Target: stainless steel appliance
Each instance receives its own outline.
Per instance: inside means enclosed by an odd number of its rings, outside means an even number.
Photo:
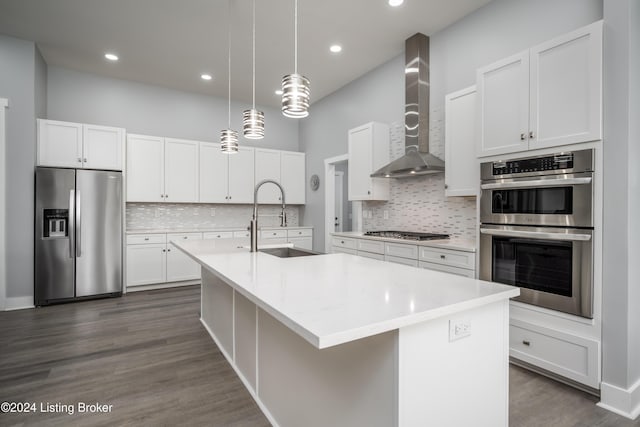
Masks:
[[[88,170],[62,169],[38,167],[36,171],[35,232],[35,305],[39,306],[54,303],[99,296],[117,296],[122,294],[122,178],[121,172]]]
[[[521,287],[521,295],[515,300],[589,318],[593,315],[593,159],[593,149],[551,155],[485,163],[481,164],[480,239],[480,278]]]
[[[450,235],[446,234],[426,233],[417,232],[397,231],[389,231],[386,230],[382,231],[373,231],[365,232],[364,235],[367,236],[381,237],[398,239],[407,240],[413,240],[418,241],[427,240],[448,239]]]

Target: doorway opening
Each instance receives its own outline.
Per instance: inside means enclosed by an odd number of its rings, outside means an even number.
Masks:
[[[348,157],[345,153],[344,155],[334,157],[325,160],[325,252],[330,252],[331,248],[331,233],[337,232],[362,231],[361,208],[362,210],[361,202],[352,202],[348,200]]]

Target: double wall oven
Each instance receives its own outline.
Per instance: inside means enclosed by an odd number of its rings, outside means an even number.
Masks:
[[[594,150],[580,150],[536,157],[483,163],[481,167],[480,234],[480,278],[521,287],[521,295],[515,300],[588,318],[593,317],[593,196]]]

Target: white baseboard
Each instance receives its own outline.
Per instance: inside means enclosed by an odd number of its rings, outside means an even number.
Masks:
[[[604,382],[601,383],[601,401],[597,404],[598,406],[625,417],[634,420],[640,416],[640,379],[636,383],[626,390]]]
[[[23,297],[7,297],[5,301],[5,311],[8,311],[24,309],[34,308],[34,296],[25,296]]]
[[[178,282],[173,282],[157,284],[142,285],[134,286],[127,286],[125,293],[130,293],[142,291],[154,290],[172,288],[177,287],[197,285],[201,284],[201,279],[186,281]]]

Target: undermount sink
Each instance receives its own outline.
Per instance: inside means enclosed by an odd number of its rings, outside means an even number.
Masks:
[[[269,248],[259,249],[258,251],[281,258],[301,257],[304,256],[319,255],[319,253],[311,251],[298,248],[286,247],[279,247],[275,248]]]

